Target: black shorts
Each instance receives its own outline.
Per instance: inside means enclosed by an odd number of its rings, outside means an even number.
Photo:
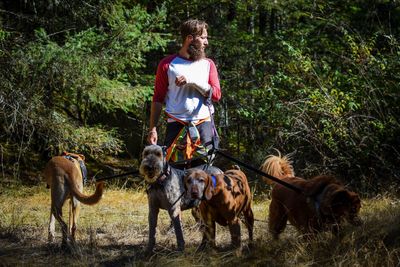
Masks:
[[[211,121],[206,121],[196,126],[199,132],[200,136],[201,143],[206,146],[207,150],[208,149],[212,148],[213,130],[211,123]],[[167,148],[171,145],[180,131],[180,130],[185,126],[178,122],[171,122],[167,124],[167,126],[164,144]]]

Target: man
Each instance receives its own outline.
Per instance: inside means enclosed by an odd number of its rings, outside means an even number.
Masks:
[[[216,134],[212,121],[212,113],[214,112],[212,104],[207,104],[210,93],[212,101],[219,101],[221,93],[217,70],[213,61],[205,57],[205,49],[208,45],[208,25],[203,21],[191,19],[182,24],[180,29],[182,40],[182,45],[178,53],[165,58],[159,63],[156,76],[154,94],[151,108],[150,123],[148,137],[149,144],[156,144],[158,139],[157,130],[157,126],[164,104],[168,122],[167,127],[164,145],[168,148],[167,153],[167,158],[169,161],[190,160],[196,153],[192,150],[198,150],[199,141],[196,135],[199,135],[201,144],[205,146],[210,144]],[[181,151],[185,156],[179,156]]]

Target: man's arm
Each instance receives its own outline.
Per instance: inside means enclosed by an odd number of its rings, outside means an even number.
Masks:
[[[164,101],[168,88],[168,79],[167,72],[170,61],[175,57],[171,56],[170,57],[164,58],[159,64],[157,68],[155,83],[154,93],[151,106],[150,118],[149,129],[147,140],[149,144],[157,144],[158,138],[157,130],[157,126],[162,110]]]
[[[151,144],[157,144],[158,137],[157,130],[157,125],[162,111],[163,103],[153,101],[151,107],[150,121],[148,137],[147,138],[148,143]]]
[[[219,81],[217,69],[214,62],[210,59],[209,58],[210,65],[209,84],[212,88],[212,100],[216,102],[220,101],[221,95],[220,83]]]

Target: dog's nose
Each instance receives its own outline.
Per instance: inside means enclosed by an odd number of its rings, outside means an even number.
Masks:
[[[144,167],[145,171],[150,172],[154,171],[155,168],[152,166],[146,166]]]
[[[192,198],[193,198],[197,199],[199,196],[199,191],[197,187],[192,187],[191,194]]]

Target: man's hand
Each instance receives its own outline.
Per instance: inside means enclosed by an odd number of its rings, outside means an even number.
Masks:
[[[178,86],[182,86],[186,84],[187,82],[186,78],[182,75],[181,76],[177,76],[175,82],[176,85]]]
[[[184,89],[191,90],[195,90],[203,96],[206,97],[208,97],[210,92],[211,87],[209,84],[208,88],[204,88],[194,83],[187,83],[184,85]]]
[[[147,139],[148,143],[151,144],[156,145],[157,143],[158,137],[156,129],[151,129],[153,130],[149,131]]]

